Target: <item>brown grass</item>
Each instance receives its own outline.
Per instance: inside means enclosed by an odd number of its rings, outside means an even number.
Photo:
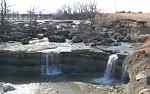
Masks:
[[[105,24],[109,24],[111,22],[115,20],[122,19],[131,19],[139,21],[147,21],[149,26],[150,24],[150,13],[140,13],[142,14],[138,13],[106,13],[102,15],[97,15],[96,18],[97,23],[101,24],[101,23]]]

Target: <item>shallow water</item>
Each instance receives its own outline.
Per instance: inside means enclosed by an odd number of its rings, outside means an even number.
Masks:
[[[115,86],[105,85],[95,85],[87,83],[80,82],[76,82],[70,81],[72,82],[67,82],[63,81],[65,82],[48,82],[34,83],[18,84],[14,84],[8,83],[10,84],[6,83],[8,84],[5,83],[5,85],[9,85],[15,88],[17,90],[11,91],[9,91],[3,94],[127,94],[125,93],[126,91],[126,85],[115,85],[117,86],[113,85]]]

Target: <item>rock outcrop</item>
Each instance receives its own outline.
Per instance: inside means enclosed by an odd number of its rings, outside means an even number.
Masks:
[[[145,41],[145,42],[142,48],[137,49],[137,50],[134,54],[133,53],[130,57],[128,61],[128,70],[130,81],[128,86],[129,90],[129,94],[150,94],[150,36],[149,36],[144,39]]]

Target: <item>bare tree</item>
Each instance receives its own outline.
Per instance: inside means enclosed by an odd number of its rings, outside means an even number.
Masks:
[[[29,9],[31,10],[27,11],[29,22],[31,25],[32,23],[35,19],[35,14],[34,9]]]
[[[94,29],[93,25],[95,24],[95,17],[97,13],[97,5],[95,1],[96,0],[92,1],[88,4],[84,3],[86,4],[81,4],[80,10],[81,14],[87,15],[86,16],[90,22],[91,30],[95,30]]]
[[[71,6],[67,5],[64,5],[61,10],[58,11],[58,14],[60,14],[60,11],[64,13],[63,14],[62,16],[64,17],[61,17],[65,19],[66,18],[71,19],[73,17],[71,17],[73,14],[73,8],[72,10]]]
[[[5,19],[7,12],[7,5],[6,0],[1,0],[1,24],[3,27],[5,23]]]
[[[37,15],[35,13],[34,7],[33,9],[31,9],[27,12],[28,14],[29,22],[30,32],[31,36],[35,36],[36,35],[37,25]]]
[[[8,19],[9,17],[8,13],[9,11],[8,7],[7,3],[8,5],[7,0],[1,0],[0,5],[0,33],[2,34],[6,34],[10,32],[11,30],[11,26]]]
[[[97,4],[95,0],[91,0],[88,2],[80,2],[74,3],[74,6],[70,5],[72,6],[66,5],[64,5],[62,9],[64,15],[62,16],[66,16],[61,18],[69,17],[67,18],[71,19],[81,19],[79,20],[84,19],[91,21],[90,22],[91,31],[92,30],[94,30],[93,26],[95,23],[95,17],[97,13]]]

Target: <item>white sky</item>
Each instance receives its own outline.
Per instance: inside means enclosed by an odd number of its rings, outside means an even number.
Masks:
[[[10,8],[15,11],[20,11],[18,12],[24,13],[31,8],[33,8],[34,7],[36,11],[42,11],[44,13],[56,12],[56,10],[60,8],[65,4],[73,4],[74,2],[85,1],[89,1],[87,0],[7,0],[7,1],[11,7]],[[99,9],[103,9],[106,12],[114,12],[115,10],[119,11],[123,10],[128,11],[133,11],[138,12],[136,11],[150,12],[150,0],[97,0],[98,6]]]

